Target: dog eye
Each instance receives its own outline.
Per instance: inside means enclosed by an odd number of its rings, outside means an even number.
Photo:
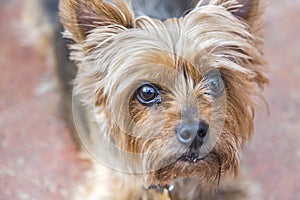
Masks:
[[[208,75],[206,81],[207,87],[207,91],[208,92],[204,93],[212,96],[216,98],[223,94],[225,88],[225,84],[223,79],[220,73],[219,72],[215,72]]]
[[[147,106],[151,106],[154,104],[159,104],[161,101],[161,97],[160,93],[156,87],[154,85],[150,84],[145,84],[143,85],[137,89],[136,94],[138,101],[143,105]]]

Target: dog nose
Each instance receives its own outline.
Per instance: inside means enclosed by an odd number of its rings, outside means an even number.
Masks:
[[[176,132],[177,139],[182,143],[186,145],[188,145],[194,148],[199,148],[203,143],[204,139],[208,133],[209,127],[208,123],[207,123],[204,121],[199,121],[201,122],[186,123],[182,123],[177,127]]]

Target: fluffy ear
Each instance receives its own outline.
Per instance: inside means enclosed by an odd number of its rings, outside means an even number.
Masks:
[[[250,26],[254,26],[260,18],[263,13],[263,10],[261,5],[260,0],[200,0],[197,6],[208,5],[221,5],[228,9],[230,12],[238,18],[243,20],[247,22]]]
[[[129,28],[133,27],[134,15],[130,8],[125,0],[120,0],[113,4],[106,2],[103,0],[61,0],[60,5],[60,11],[61,21],[66,29],[71,33],[72,37],[76,42],[80,43],[85,39],[92,29],[103,26],[117,26]]]
[[[233,14],[238,17],[243,19],[249,23],[247,24],[253,25],[255,24],[257,20],[259,20],[263,12],[262,6],[260,4],[259,0],[237,0],[239,5],[236,9],[232,11]]]

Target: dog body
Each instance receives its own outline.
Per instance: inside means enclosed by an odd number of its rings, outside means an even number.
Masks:
[[[245,141],[250,140],[253,130],[254,103],[252,99],[258,88],[262,88],[268,81],[263,72],[265,63],[261,50],[261,6],[258,0],[203,0],[198,2],[178,0],[174,1],[145,1],[133,0],[130,4],[124,1],[108,2],[97,0],[62,0],[60,5],[61,19],[66,31],[64,36],[75,41],[71,46],[71,59],[78,65],[78,73],[75,80],[74,115],[80,137],[85,147],[93,156],[91,169],[87,172],[85,182],[74,191],[77,199],[214,199],[250,199],[241,179],[232,180],[238,176],[239,168],[239,148]]]

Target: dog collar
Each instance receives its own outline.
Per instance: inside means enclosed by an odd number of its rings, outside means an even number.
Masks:
[[[167,188],[164,188],[162,193],[160,192],[158,192],[158,196],[160,200],[171,200],[169,192]]]
[[[175,186],[173,185],[167,185],[163,187],[159,185],[151,185],[145,190],[150,190],[152,189],[156,190],[159,198],[159,200],[171,200],[170,196],[170,192],[173,191]]]

